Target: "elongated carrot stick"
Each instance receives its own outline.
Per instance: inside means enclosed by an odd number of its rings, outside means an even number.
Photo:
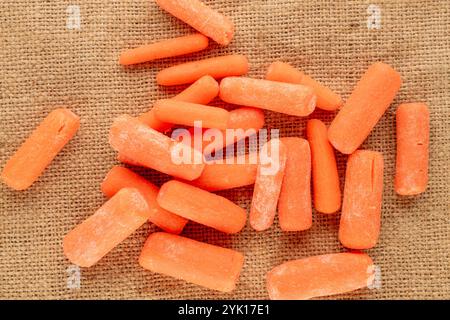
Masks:
[[[155,0],[161,8],[194,28],[203,34],[211,38],[218,43],[222,45],[228,45],[233,37],[234,31],[234,25],[227,17],[207,6],[202,2],[198,0]]]
[[[127,50],[120,55],[119,63],[123,65],[129,65],[152,61],[158,59],[183,55],[203,50],[208,47],[208,38],[203,35],[198,33],[165,40],[158,42],[138,47],[133,49]]]
[[[165,210],[158,205],[156,199],[159,189],[159,188],[140,176],[128,169],[120,166],[115,166],[108,172],[101,185],[102,192],[108,197],[112,197],[120,190],[124,188],[134,188],[141,192],[147,203],[149,210],[149,221],[153,223],[162,229],[168,232],[178,234],[182,231],[188,220]]]
[[[418,195],[426,190],[428,181],[429,135],[429,111],[427,105],[423,103],[407,103],[399,106],[396,113],[397,139],[397,153],[396,164],[395,187],[396,192],[401,195]]]
[[[278,203],[279,222],[280,228],[284,231],[301,231],[309,229],[312,224],[311,194],[310,190],[311,162],[310,147],[308,141],[300,138],[292,137],[280,139],[287,151],[287,155],[285,171]]]
[[[229,55],[225,56],[215,57],[212,58],[189,62],[177,65],[161,70],[157,75],[156,79],[158,84],[166,86],[192,83],[203,76],[208,75],[216,79],[231,76],[238,76],[248,72],[248,61],[246,57],[242,55]]]
[[[332,122],[328,130],[328,137],[331,143],[336,149],[345,154],[351,154],[362,144],[392,102],[401,85],[401,77],[391,66],[378,62],[371,65],[359,81],[351,95]]]
[[[267,289],[271,300],[303,300],[318,297],[339,294],[359,289],[371,285],[374,279],[374,268],[372,259],[368,255],[361,253],[337,253],[314,256],[286,262],[272,269],[267,276]]]
[[[314,91],[317,97],[316,106],[321,109],[332,111],[341,107],[343,103],[341,97],[330,89],[314,79],[286,63],[276,61],[270,65],[266,74],[266,80],[285,82],[289,83],[300,84],[311,87]]]
[[[311,113],[315,109],[316,96],[311,88],[297,84],[284,83],[273,81],[240,77],[227,77],[222,80],[220,84],[220,90],[219,95],[222,100],[229,103],[238,104],[246,106],[255,107],[296,116],[305,116]]]
[[[7,162],[1,173],[1,179],[10,187],[16,190],[23,190],[28,188],[35,182],[45,169],[59,152],[75,134],[79,127],[79,117],[67,109],[61,108],[52,111],[40,124],[23,143],[16,152]]]
[[[363,150],[359,150],[349,156],[347,164],[345,185],[340,224],[339,231],[339,237],[340,241],[345,247],[353,249],[368,249],[374,247],[378,239],[380,231],[381,207],[383,183],[383,158],[381,153],[373,151]]]
[[[312,119],[307,122],[307,137],[311,147],[313,180],[314,202],[315,209],[319,212],[326,213],[334,213],[340,209],[341,203],[341,195],[339,178],[334,150],[328,140],[327,133],[327,126],[321,121],[316,119]]]
[[[165,209],[176,214],[196,222],[216,229],[226,233],[237,233],[245,226],[246,220],[246,214],[245,210],[223,197],[179,181],[172,180],[162,185],[157,198],[158,204]]]
[[[147,203],[145,199],[138,190],[131,188],[124,188],[119,191],[91,216],[71,231],[64,237],[63,244],[64,255],[73,263],[82,267],[89,267],[93,265],[142,225],[146,222],[149,217],[150,213]]]
[[[148,270],[166,275],[211,289],[226,292],[234,290],[242,268],[244,260],[243,254],[237,251],[201,242],[175,235],[166,233],[159,232],[151,234],[145,243],[139,259],[139,264],[144,268]]]

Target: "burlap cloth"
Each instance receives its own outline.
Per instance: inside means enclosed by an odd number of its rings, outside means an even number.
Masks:
[[[385,161],[385,184],[381,238],[377,247],[368,251],[381,271],[381,284],[377,287],[335,297],[356,299],[403,298],[450,298],[450,226],[449,201],[450,39],[448,32],[450,5],[449,1],[374,1],[381,9],[381,29],[367,30],[368,1],[285,0],[235,0],[205,1],[232,18],[237,30],[231,45],[223,49],[212,43],[210,50],[183,58],[171,59],[124,69],[117,64],[118,55],[122,50],[150,42],[191,32],[189,27],[160,10],[152,0],[111,1],[101,0],[42,1],[38,0],[1,0],[0,71],[1,76],[0,161],[1,166],[42,118],[56,106],[65,105],[81,116],[82,124],[78,134],[55,159],[38,182],[25,192],[14,192],[0,185],[0,298],[135,298],[166,299],[183,298],[206,299],[213,298],[266,299],[265,273],[285,260],[345,250],[337,240],[339,215],[314,214],[314,225],[309,231],[297,233],[282,233],[276,224],[267,232],[256,233],[248,226],[238,235],[227,235],[190,222],[183,234],[195,239],[240,250],[245,253],[246,261],[237,289],[231,294],[222,294],[146,271],[139,267],[137,259],[146,236],[156,227],[145,225],[93,267],[81,270],[81,289],[70,289],[67,285],[69,263],[63,255],[61,243],[64,235],[98,208],[106,200],[98,189],[103,177],[115,162],[115,155],[107,141],[107,133],[113,118],[122,113],[138,114],[148,109],[155,99],[167,97],[182,88],[159,88],[154,78],[159,69],[184,61],[228,53],[246,54],[251,62],[250,76],[262,77],[270,62],[279,59],[289,62],[326,83],[346,98],[369,63],[379,60],[392,64],[402,75],[404,83],[396,99],[362,147],[384,152]],[[405,198],[397,196],[392,188],[395,163],[395,110],[399,102],[426,101],[431,109],[430,181],[428,191],[419,197]],[[267,128],[280,128],[283,136],[304,136],[305,119],[266,112]],[[250,187],[219,193],[248,208],[252,192]],[[68,5],[80,5],[81,30],[69,30],[66,25]],[[168,179],[153,171],[139,170],[157,185]],[[334,114],[318,111],[313,114],[329,122]],[[338,155],[339,167],[343,177],[346,156]]]

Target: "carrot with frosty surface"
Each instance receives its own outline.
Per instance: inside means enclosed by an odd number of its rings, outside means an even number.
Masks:
[[[345,154],[351,154],[363,143],[389,106],[392,102],[401,85],[401,79],[399,74],[391,66],[378,62],[371,65],[366,71],[357,84],[352,93],[346,102],[332,122],[328,130],[328,137],[331,143],[336,149]]]
[[[234,290],[243,266],[244,258],[243,254],[237,251],[197,241],[180,236],[161,232],[157,232],[150,235],[145,243],[139,258],[139,264],[145,269],[173,277],[179,279],[214,290],[225,292],[229,292]]]
[[[246,57],[242,55],[225,55],[227,56],[222,56],[184,63],[161,70],[156,77],[157,83],[164,86],[177,85],[191,83],[204,76],[209,75],[215,79],[222,78],[229,76],[237,76],[242,75],[248,72],[248,61]]]
[[[334,150],[328,140],[327,133],[327,126],[321,121],[316,119],[312,119],[307,122],[307,138],[310,144],[311,150],[314,206],[318,212],[327,213],[335,213],[340,209],[341,203],[341,198],[340,183]]]
[[[339,239],[343,246],[353,249],[369,249],[376,245],[380,233],[383,180],[383,157],[381,153],[373,151],[363,150],[359,150],[348,157],[345,181],[344,193],[339,231]]]
[[[4,167],[1,174],[1,179],[10,187],[16,190],[24,190],[31,186],[39,177],[45,169],[62,149],[76,133],[80,124],[79,117],[69,110],[64,108],[58,108],[49,113],[47,116],[23,143],[11,158],[7,162]]]
[[[278,61],[276,61],[270,65],[266,74],[266,79],[268,80],[300,84],[311,87],[314,91],[317,97],[316,106],[321,109],[331,111],[338,109],[342,106],[343,102],[341,97],[330,89],[314,79],[288,64]]]
[[[228,45],[233,38],[234,30],[234,25],[227,17],[207,6],[202,2],[198,0],[156,0],[157,4],[164,10],[186,23],[198,31],[214,40],[221,45]]]
[[[220,90],[219,95],[222,100],[226,102],[245,106],[256,107],[286,114],[298,116],[307,116],[315,109],[316,97],[312,89],[303,85],[286,83],[266,80],[241,77],[227,77],[222,80],[220,84]]]
[[[344,293],[366,287],[372,284],[374,279],[374,267],[372,259],[367,255],[363,253],[335,253],[315,256],[289,261],[277,266],[270,271],[267,276],[267,289],[271,300],[302,300]]]
[[[188,220],[165,210],[158,205],[156,199],[159,190],[160,189],[147,180],[127,168],[119,166],[115,166],[108,172],[101,185],[101,191],[108,197],[112,197],[120,190],[124,188],[134,188],[141,192],[147,203],[149,210],[149,221],[153,223],[165,231],[178,234],[182,231]]]
[[[404,195],[416,195],[425,191],[428,183],[429,137],[429,111],[427,105],[423,103],[407,103],[399,106],[396,113],[397,141],[396,171],[395,178],[395,190],[397,194]]]
[[[229,200],[225,198],[185,183],[179,181],[171,180],[161,186],[157,199],[159,205],[169,211],[188,219],[213,228],[226,233],[237,233],[245,226],[246,220],[246,211]]]
[[[63,244],[64,255],[73,263],[81,267],[89,267],[93,265],[141,226],[148,220],[150,213],[148,205],[144,197],[138,190],[131,188],[124,188],[119,191],[92,215],[79,225],[72,230],[64,237]]]

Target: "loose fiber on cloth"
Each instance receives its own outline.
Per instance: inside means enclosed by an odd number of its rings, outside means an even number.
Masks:
[[[56,1],[28,0],[2,0],[0,4],[0,167],[36,126],[55,106],[67,106],[81,117],[81,127],[77,135],[56,158],[38,181],[26,192],[14,192],[2,184],[0,190],[0,298],[62,299],[111,298],[175,299],[180,298],[205,299],[267,299],[264,276],[272,267],[290,259],[346,250],[337,241],[339,215],[325,215],[314,212],[314,225],[309,231],[294,233],[281,232],[277,223],[267,232],[255,232],[248,226],[238,235],[227,235],[190,222],[182,235],[210,243],[236,249],[245,253],[245,265],[236,290],[230,294],[222,294],[143,270],[137,261],[142,245],[149,233],[157,229],[146,224],[91,268],[81,270],[80,288],[70,282],[76,271],[62,253],[62,237],[97,209],[105,200],[99,187],[104,176],[116,162],[114,153],[106,140],[113,117],[125,113],[136,115],[147,110],[156,99],[168,97],[183,88],[159,88],[154,80],[158,70],[176,63],[228,53],[241,53],[247,55],[251,64],[249,76],[262,78],[268,65],[277,59],[288,62],[325,83],[347,98],[356,82],[370,63],[381,60],[392,65],[401,73],[404,83],[395,100],[362,147],[384,152],[385,170],[382,228],[379,244],[368,252],[377,266],[380,276],[375,287],[333,297],[339,299],[450,298],[450,215],[449,211],[450,101],[450,39],[448,35],[449,1],[417,1],[233,0],[204,1],[232,18],[236,26],[236,33],[231,45],[222,48],[213,43],[208,50],[192,55],[124,68],[117,63],[121,50],[192,32],[189,27],[161,10],[152,0],[84,0]],[[392,190],[395,167],[395,111],[399,102],[425,101],[431,108],[430,182],[427,192],[417,197],[400,197]],[[304,136],[306,119],[266,112],[267,128],[280,128],[282,136]],[[219,193],[249,209],[252,193],[250,186]],[[368,30],[367,21],[374,7],[380,9],[381,28]],[[158,185],[169,178],[152,170],[136,169]],[[70,16],[77,12],[78,7],[81,19],[80,29],[68,27]],[[317,111],[313,114],[329,123],[335,114]],[[346,157],[338,154],[340,174],[343,178]]]

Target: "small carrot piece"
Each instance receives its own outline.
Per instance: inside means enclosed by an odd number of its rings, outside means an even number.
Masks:
[[[339,231],[339,239],[343,246],[353,249],[368,249],[376,246],[380,231],[381,210],[383,183],[383,157],[381,153],[373,151],[363,150],[359,150],[349,156],[347,164],[342,210]]]
[[[305,116],[310,114],[315,109],[316,97],[312,88],[297,84],[284,83],[273,81],[241,77],[227,77],[222,80],[220,84],[220,90],[219,95],[222,100],[226,102],[245,106],[256,107],[286,114],[298,116]]]
[[[316,106],[321,109],[331,111],[335,110],[341,107],[343,103],[341,96],[337,94],[330,89],[319,82],[290,65],[279,61],[276,61],[270,65],[266,74],[266,80],[285,82],[289,83],[300,84],[311,87],[314,91],[317,97]]]
[[[79,117],[66,108],[58,108],[49,113],[45,119],[40,124],[23,143],[11,158],[7,162],[4,167],[1,174],[1,179],[11,188],[17,190],[24,190],[31,186],[39,177],[45,169],[62,149],[76,133],[80,125]]]
[[[395,177],[395,191],[400,195],[416,195],[426,191],[428,180],[429,140],[429,111],[427,105],[423,103],[407,103],[399,106],[396,113],[397,141],[396,176]]]
[[[363,253],[335,253],[315,256],[289,261],[277,266],[270,271],[267,276],[267,289],[271,300],[304,300],[322,296],[326,296],[344,293],[363,288],[372,284],[374,279],[374,267],[372,259],[367,255]]]
[[[312,216],[310,184],[311,176],[311,160],[310,147],[308,141],[301,138],[289,137],[280,139],[287,151],[287,155],[285,171],[278,203],[279,222],[280,228],[284,231],[301,231],[309,229],[312,224]]]
[[[149,217],[149,221],[153,223],[165,231],[171,233],[180,234],[188,220],[165,210],[158,205],[156,199],[159,189],[158,187],[154,185],[144,178],[124,167],[119,166],[115,166],[108,172],[101,185],[101,191],[109,198],[115,195],[120,190],[124,188],[135,188],[143,195],[146,200],[150,212]]]
[[[357,84],[351,95],[332,122],[328,130],[328,137],[331,143],[336,149],[345,154],[351,154],[362,144],[392,102],[401,85],[401,79],[399,74],[390,66],[381,62],[377,62],[370,66]]]
[[[245,226],[246,220],[246,213],[244,209],[238,206],[229,200],[225,198],[185,183],[179,181],[171,180],[161,186],[157,199],[158,204],[165,209],[176,214],[196,222],[213,228],[226,233],[237,233]]]
[[[341,208],[341,198],[340,183],[334,150],[328,140],[327,133],[327,126],[321,121],[316,119],[312,119],[307,122],[307,137],[311,148],[314,203],[315,208],[318,212],[327,213],[335,213]]]
[[[189,62],[177,65],[161,70],[157,75],[156,79],[158,84],[166,86],[177,85],[191,83],[204,76],[209,75],[216,79],[231,76],[237,76],[242,75],[248,72],[248,61],[246,57],[242,55],[228,55],[224,56],[216,57],[195,61]]]
[[[119,62],[122,65],[129,65],[152,61],[158,59],[178,56],[200,51],[208,47],[209,39],[200,33],[195,33],[188,35],[169,39],[127,50],[120,55]]]
[[[244,258],[243,254],[237,251],[197,241],[180,236],[161,232],[157,232],[150,235],[145,243],[139,259],[139,264],[145,269],[179,279],[214,290],[225,292],[230,292],[234,290],[243,266]]]
[[[141,226],[148,220],[150,213],[147,203],[144,197],[138,190],[131,188],[124,188],[119,191],[91,216],[71,231],[64,237],[63,244],[63,250],[66,257],[73,263],[81,267],[89,267],[93,265]]]
[[[234,25],[227,17],[207,6],[202,2],[198,0],[156,0],[157,4],[164,10],[186,23],[198,31],[214,40],[221,45],[228,45],[233,38],[234,30]]]

